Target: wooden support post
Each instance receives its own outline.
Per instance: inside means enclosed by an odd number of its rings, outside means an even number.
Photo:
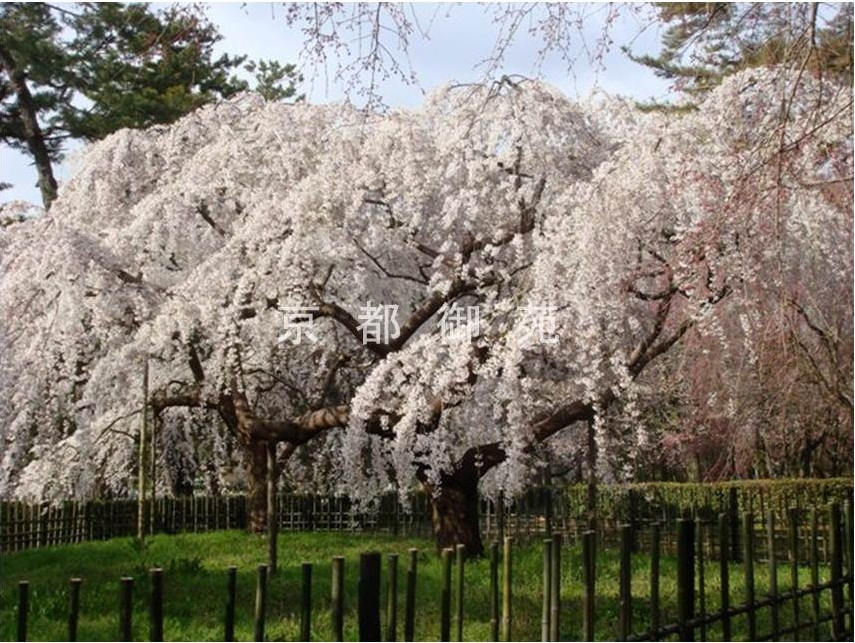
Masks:
[[[596,531],[588,530],[583,534],[582,549],[584,584],[584,590],[582,607],[583,611],[583,641],[594,641],[595,631],[595,620],[596,616],[595,607],[596,561]]]
[[[659,523],[655,522],[651,525],[651,543],[650,594],[650,617],[652,636],[653,640],[658,640],[659,636],[658,632],[661,626],[660,615],[660,542],[661,536]]]
[[[153,413],[150,435],[150,451],[148,459],[149,463],[150,498],[149,505],[149,533],[153,535],[157,531],[158,525],[156,511],[157,496],[156,495],[156,468],[157,446],[156,442],[159,416]]]
[[[311,641],[311,618],[312,602],[311,598],[312,592],[312,564],[309,562],[303,562],[301,566],[301,576],[302,580],[301,587],[301,641]]]
[[[265,626],[267,595],[268,565],[260,564],[257,569],[257,581],[254,622],[254,641],[263,641],[265,634]]]
[[[278,565],[278,507],[276,489],[277,477],[276,442],[268,441],[267,446],[267,473],[266,488],[268,565],[270,575],[276,573]]]
[[[499,641],[500,622],[499,609],[499,562],[499,542],[495,540],[491,542],[490,551],[490,613],[491,615],[490,640],[494,642]]]
[[[236,606],[236,582],[237,568],[234,566],[230,566],[227,571],[227,594],[225,616],[224,641],[230,642],[234,640],[235,608]]]
[[[80,603],[80,593],[82,578],[70,578],[70,593],[69,608],[68,631],[68,641],[77,641]]]
[[[151,596],[149,610],[150,621],[149,634],[149,640],[153,642],[158,642],[163,641],[163,570],[160,568],[150,568],[151,590]]]
[[[442,560],[442,583],[440,601],[440,635],[439,640],[445,642],[450,641],[451,595],[453,552],[452,548],[446,548],[442,550],[441,558]]]
[[[455,549],[457,570],[455,599],[456,638],[457,641],[463,641],[464,602],[465,564],[465,558],[466,552],[465,545],[461,544],[457,544]]]
[[[120,583],[120,636],[119,640],[125,642],[133,640],[132,635],[132,608],[133,578],[129,577],[122,577]]]
[[[560,612],[561,590],[561,559],[562,537],[560,534],[552,534],[552,541],[551,572],[550,576],[552,586],[550,594],[550,639],[553,641],[560,641]]]
[[[771,629],[770,640],[777,641],[780,636],[780,626],[778,596],[778,581],[777,558],[775,548],[775,521],[774,510],[770,508],[767,512],[766,520],[767,532],[768,563],[769,567],[769,582],[768,580],[769,595],[772,600],[772,604],[770,608],[771,622]]]
[[[742,517],[743,562],[744,566],[745,594],[745,602],[748,607],[747,616],[747,639],[753,641],[757,641],[755,589],[754,568],[754,520],[752,512],[745,512]]]
[[[398,554],[390,553],[387,557],[387,590],[386,613],[386,635],[385,640],[388,642],[397,640],[397,618],[398,574]]]
[[[504,538],[502,590],[502,640],[507,642],[512,640],[512,552],[513,538],[509,536]]]
[[[381,636],[380,600],[381,557],[378,552],[365,552],[360,555],[360,565],[358,581],[358,628],[360,641],[379,641]]]
[[[818,588],[820,580],[819,573],[819,547],[818,543],[819,529],[819,517],[817,509],[815,507],[811,509],[811,532],[810,553],[811,575],[811,596],[813,623],[813,630],[814,640],[819,641],[821,629],[820,622],[821,617],[819,589]]]
[[[700,641],[707,641],[707,626],[704,620],[706,616],[705,568],[704,535],[703,523],[699,517],[695,522],[695,552],[697,575],[697,614],[702,620],[699,629]]]
[[[628,640],[631,633],[631,564],[632,538],[632,526],[625,524],[620,526],[620,557],[619,580],[619,640],[624,641]]]
[[[694,617],[694,522],[690,519],[679,519],[677,525],[677,601],[678,621],[680,629],[679,636],[682,641],[694,641],[694,629],[691,623]]]
[[[831,589],[832,625],[834,640],[843,640],[846,636],[844,614],[843,551],[841,514],[839,504],[833,502],[829,507],[829,534]]]
[[[728,507],[730,530],[730,536],[729,540],[730,546],[730,558],[731,562],[738,563],[741,559],[741,555],[739,537],[739,528],[740,518],[737,486],[730,486],[728,498]]]
[[[29,583],[26,579],[18,582],[18,602],[17,625],[17,641],[27,641],[28,610],[29,596]]]
[[[793,625],[794,627],[793,640],[800,641],[800,600],[798,595],[799,581],[799,541],[798,530],[799,516],[798,509],[794,507],[789,507],[787,512],[788,518],[788,550],[790,565],[790,590],[792,594]]]
[[[333,641],[340,642],[344,640],[343,628],[344,616],[344,557],[340,556],[336,556],[332,560],[331,601],[331,615],[332,633]]]
[[[853,510],[852,501],[848,499],[844,502],[843,511],[844,547],[846,570],[848,578],[847,585],[847,593],[849,613],[849,631],[855,630],[855,611],[853,610],[855,597],[853,593],[853,587],[855,584],[855,574],[853,558],[855,554],[855,538],[853,538]]]
[[[415,605],[417,574],[418,550],[412,547],[409,551],[409,560],[407,572],[407,580],[405,602],[404,640],[410,642],[414,640],[415,618]]]
[[[731,618],[729,614],[730,604],[729,563],[732,558],[732,549],[729,539],[731,533],[731,515],[727,513],[721,513],[718,520],[719,540],[719,566],[720,588],[720,608],[722,612],[722,640],[727,641],[732,640]]]
[[[146,493],[147,487],[146,483],[147,463],[146,454],[147,450],[148,420],[148,397],[149,375],[149,365],[147,357],[144,363],[142,389],[143,406],[139,437],[138,452],[138,488],[137,511],[137,539],[141,541],[144,539],[146,530]]]

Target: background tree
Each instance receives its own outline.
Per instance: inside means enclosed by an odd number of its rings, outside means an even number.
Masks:
[[[97,140],[121,128],[170,123],[203,104],[229,97],[250,86],[234,74],[245,62],[245,56],[214,56],[213,47],[221,38],[218,31],[197,6],[179,6],[154,11],[148,4],[87,3],[59,7],[42,3],[5,3],[0,9],[0,140],[14,148],[23,150],[34,159],[44,206],[48,207],[57,194],[53,166],[61,157],[69,139]],[[272,101],[294,96],[296,76],[293,67],[264,62],[259,68],[259,85]]]
[[[749,68],[777,66],[781,69],[802,68],[811,73],[824,74],[851,85],[853,72],[853,6],[848,3],[821,6],[817,3],[753,3],[689,2],[685,3],[656,3],[658,22],[663,29],[661,51],[656,55],[633,55],[628,47],[623,48],[633,60],[653,69],[658,76],[672,81],[681,94],[680,108],[696,107],[698,102],[727,76]]]

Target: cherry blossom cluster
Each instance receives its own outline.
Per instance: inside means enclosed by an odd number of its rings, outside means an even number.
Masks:
[[[52,498],[128,495],[134,487],[135,440],[146,398],[157,413],[158,486],[169,493],[188,484],[214,489],[241,489],[249,474],[247,449],[258,440],[276,442],[290,481],[366,497],[394,486],[404,497],[417,481],[439,488],[452,473],[474,463],[486,491],[523,489],[545,459],[582,450],[573,428],[591,422],[600,454],[625,453],[609,475],[632,475],[632,455],[650,445],[639,405],[651,388],[644,374],[687,342],[740,343],[748,360],[765,318],[756,294],[799,290],[801,284],[852,282],[851,205],[832,188],[852,176],[851,90],[809,78],[755,71],[730,77],[696,112],[683,115],[641,112],[630,102],[602,95],[575,102],[550,86],[528,81],[440,89],[419,108],[373,115],[343,105],[271,104],[252,94],[198,110],[169,127],[121,131],[90,147],[48,215],[19,218],[0,227],[0,496]],[[443,333],[443,320],[466,325],[477,310],[478,333]],[[819,295],[809,304],[818,309],[839,304]],[[549,341],[531,342],[532,330],[540,327]],[[151,372],[147,392],[141,387],[144,364]]]

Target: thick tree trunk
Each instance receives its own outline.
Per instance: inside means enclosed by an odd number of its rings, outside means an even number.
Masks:
[[[268,470],[267,453],[267,442],[262,440],[250,440],[246,448],[246,455],[248,459],[247,467],[249,475],[248,486],[248,493],[249,529],[254,533],[260,534],[265,532],[267,527],[267,474]]]
[[[478,484],[479,476],[473,467],[471,471],[458,471],[452,476],[444,476],[438,490],[425,485],[426,490],[431,494],[433,527],[436,545],[438,550],[462,544],[466,547],[467,557],[479,557],[483,554],[484,548],[480,533],[478,498]]]

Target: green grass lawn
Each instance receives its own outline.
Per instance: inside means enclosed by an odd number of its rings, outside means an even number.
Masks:
[[[164,569],[165,639],[170,640],[222,640],[227,566],[238,566],[236,639],[252,640],[256,566],[265,561],[265,539],[237,531],[151,537],[143,549],[127,538],[42,549],[7,555],[0,557],[0,639],[13,641],[16,635],[17,584],[22,578],[30,581],[29,639],[34,640],[65,640],[67,636],[68,582],[73,575],[83,577],[79,634],[80,640],[115,640],[118,636],[119,577],[134,576],[134,639],[145,640],[148,636],[147,598],[150,590],[148,568],[158,565]],[[386,553],[399,552],[399,586],[398,637],[402,637],[407,548],[420,548],[416,605],[416,639],[438,640],[442,567],[430,541],[379,535],[319,533],[287,533],[280,535],[280,571],[270,580],[266,636],[270,640],[299,640],[301,561],[314,562],[312,633],[315,640],[328,640],[331,635],[329,608],[331,557],[345,556],[345,638],[356,640],[356,583],[359,552],[374,550],[384,553],[384,583]],[[516,549],[513,570],[513,635],[516,640],[540,640],[542,564],[541,546],[536,543]],[[489,561],[467,562],[466,573],[464,636],[465,640],[490,640]],[[597,562],[597,638],[609,640],[617,637],[618,581],[619,560],[616,551],[601,551]],[[561,631],[563,640],[580,640],[582,580],[579,547],[567,547],[563,550]],[[643,632],[649,625],[649,557],[638,554],[632,558],[633,632]],[[675,560],[664,556],[661,562],[662,624],[676,621]],[[706,609],[713,612],[719,604],[718,562],[711,562],[706,568]],[[740,566],[731,566],[731,602],[738,605],[743,599],[743,577]],[[757,596],[763,595],[768,584],[768,566],[760,564],[756,569]],[[769,633],[770,609],[758,612],[758,634]],[[780,607],[781,627],[789,626],[794,615],[791,602]],[[734,618],[734,637],[745,639],[745,617]],[[802,623],[811,617],[811,599],[804,598],[800,610]],[[789,588],[789,567],[779,569],[779,589]],[[711,625],[707,634],[711,641],[721,637],[719,625]],[[799,584],[809,584],[809,569],[801,568]],[[827,590],[822,597],[822,610],[827,612],[830,599]],[[822,628],[821,637],[830,637],[827,623]],[[813,630],[804,630],[802,640],[809,639]],[[827,569],[821,569],[822,580],[827,580]],[[380,604],[385,607],[385,584]]]

